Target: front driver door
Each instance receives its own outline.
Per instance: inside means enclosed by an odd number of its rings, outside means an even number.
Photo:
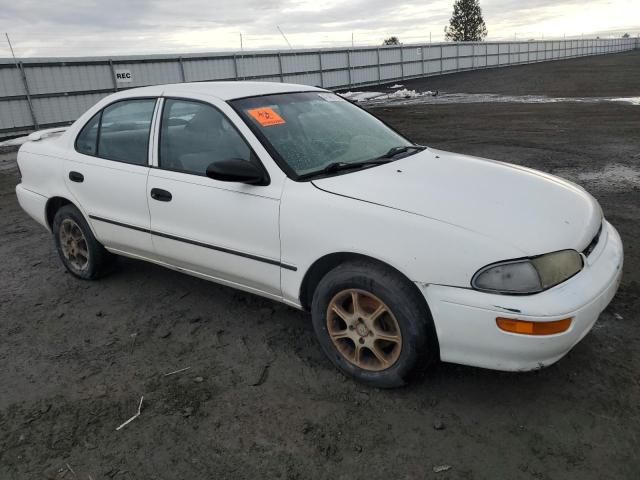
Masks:
[[[237,157],[252,162],[260,162],[253,151],[234,125],[219,109],[204,101],[166,98],[163,103],[157,151],[157,168],[151,170],[147,187],[151,220],[152,237],[156,253],[160,260],[227,284],[275,296],[280,296],[280,270],[279,207],[281,187],[277,185],[257,186],[213,180],[206,176],[206,169],[213,162]]]

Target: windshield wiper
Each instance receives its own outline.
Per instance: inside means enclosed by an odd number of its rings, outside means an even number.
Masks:
[[[410,145],[406,146],[393,147],[388,152],[381,156],[373,159],[359,162],[334,162],[327,165],[321,170],[302,175],[298,178],[302,180],[315,177],[321,175],[325,175],[335,173],[342,171],[360,169],[384,164],[392,162],[395,156],[409,152],[416,153],[424,150],[428,147],[416,145]]]
[[[322,169],[322,173],[334,173],[339,171],[362,168],[370,166],[385,164],[391,161],[384,159],[380,158],[380,159],[369,160],[360,162],[337,162],[331,163],[326,166]]]
[[[325,166],[322,170],[306,174],[300,176],[299,179],[306,179],[322,175],[336,173],[341,171],[361,169],[363,168],[390,163],[392,160],[380,157],[375,159],[359,162],[334,162]]]
[[[409,152],[416,152],[423,151],[428,147],[417,145],[410,145],[406,146],[400,146],[391,148],[387,153],[380,157],[380,159],[384,158],[391,159],[401,154]]]

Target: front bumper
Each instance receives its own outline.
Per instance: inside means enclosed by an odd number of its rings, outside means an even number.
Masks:
[[[442,361],[507,371],[526,371],[550,365],[560,359],[590,331],[600,314],[607,306],[615,295],[621,279],[623,262],[623,248],[619,233],[606,220],[597,247],[586,260],[584,269],[577,275],[560,285],[549,290],[535,295],[513,296],[489,294],[469,289],[432,285],[421,287],[432,313],[438,337]],[[530,336],[510,333],[500,330],[495,323],[497,317],[543,322],[573,318],[571,326],[566,332],[547,336]]]

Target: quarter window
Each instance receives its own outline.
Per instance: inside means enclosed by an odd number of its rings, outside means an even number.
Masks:
[[[126,163],[146,166],[148,162],[148,150],[151,124],[156,101],[155,99],[135,99],[117,102],[107,107],[91,119],[84,127],[76,139],[76,150],[83,154]]]
[[[231,159],[242,159],[248,161],[254,161],[251,149],[240,135],[236,129],[222,113],[210,105],[198,102],[172,99],[167,99],[164,104],[160,139],[159,160],[159,166],[163,169],[199,175],[206,175],[207,167],[214,162]]]
[[[96,156],[97,152],[97,145],[98,131],[101,114],[101,112],[93,117],[83,128],[76,140],[76,150],[80,153],[93,156]]]

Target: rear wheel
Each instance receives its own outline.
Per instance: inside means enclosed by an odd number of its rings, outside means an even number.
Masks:
[[[76,207],[72,205],[65,205],[56,212],[52,226],[56,248],[63,264],[70,273],[82,279],[94,279],[104,274],[112,263],[114,258],[94,237],[85,219]]]
[[[426,305],[409,281],[396,272],[373,262],[360,261],[341,265],[328,273],[320,282],[315,292],[312,303],[312,318],[315,330],[323,349],[329,358],[340,370],[357,380],[376,387],[389,388],[404,385],[409,374],[419,365],[426,367],[437,355],[437,341],[430,314]]]

